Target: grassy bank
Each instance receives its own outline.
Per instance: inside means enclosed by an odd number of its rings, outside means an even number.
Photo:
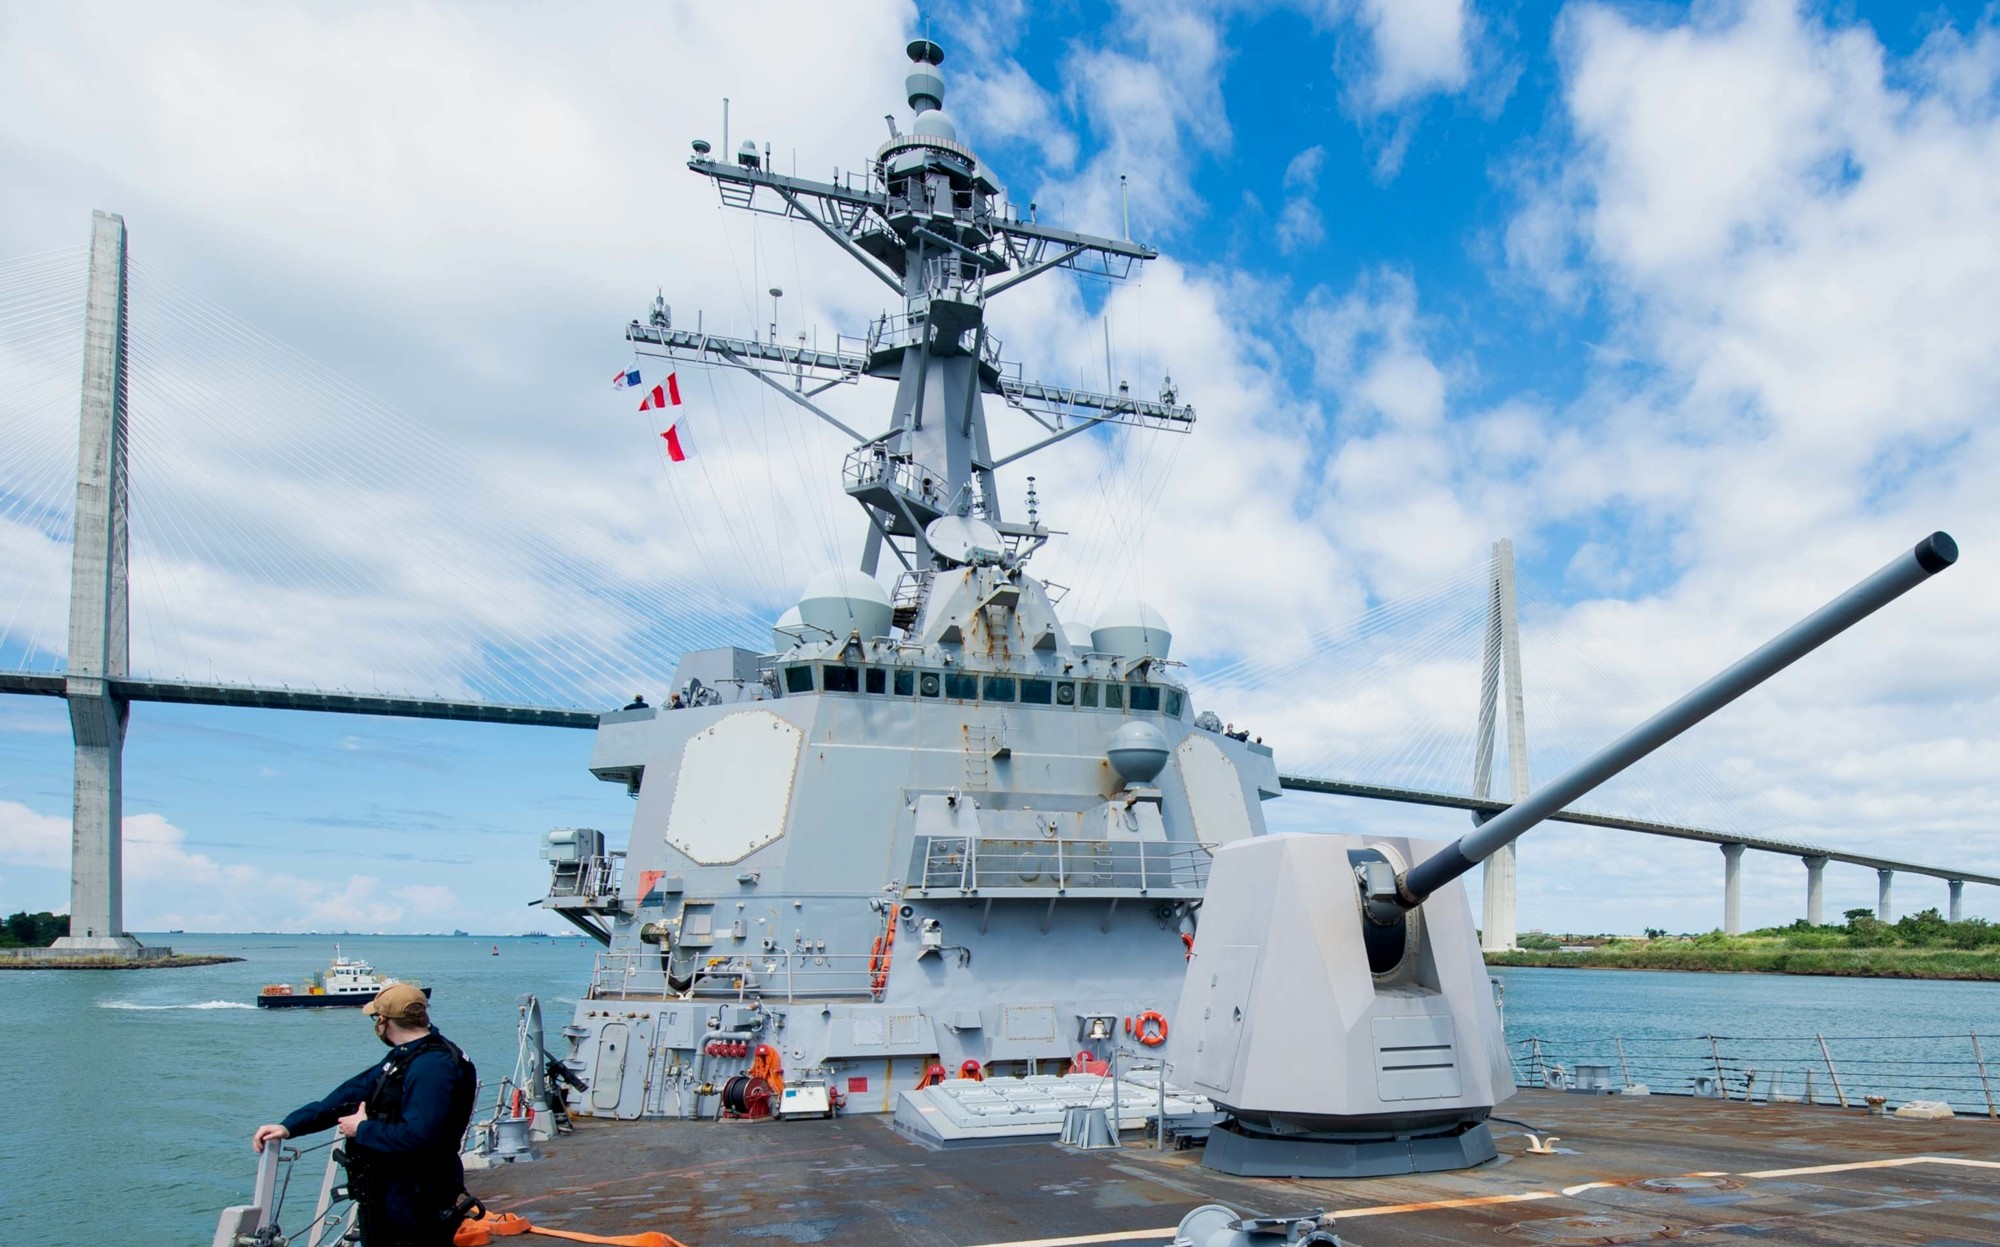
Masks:
[[[1487,965],[1757,973],[1829,976],[2000,981],[2000,927],[1977,919],[1951,923],[1931,908],[1885,924],[1869,910],[1848,910],[1843,924],[1814,926],[1803,921],[1731,937],[1719,931],[1677,936],[1651,929],[1644,939],[1606,936],[1556,935],[1534,932],[1521,937],[1518,951],[1486,954]]]
[[[1520,966],[1753,973],[1858,977],[2000,981],[2000,952],[1887,948],[1839,949],[1800,949],[1777,946],[1738,948],[1719,948],[1656,942],[1652,945],[1618,945],[1582,952],[1526,949],[1485,954],[1488,966]]]

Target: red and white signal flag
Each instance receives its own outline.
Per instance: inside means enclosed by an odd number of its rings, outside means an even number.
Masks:
[[[677,384],[677,374],[670,373],[664,384],[652,386],[639,410],[644,411],[680,405],[681,399]]]
[[[645,411],[680,406],[682,400],[678,389],[677,374],[670,373],[663,384],[653,386],[643,401],[640,410]],[[666,443],[669,458],[674,462],[683,462],[687,459],[691,446],[683,421],[677,417],[661,435]]]

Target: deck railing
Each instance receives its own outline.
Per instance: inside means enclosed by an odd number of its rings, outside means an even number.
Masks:
[[[1650,1094],[1690,1095],[1752,1103],[1795,1102],[1852,1108],[1893,1107],[1912,1101],[1943,1101],[1959,1112],[2000,1119],[1994,1086],[2000,1075],[1988,1062],[2000,1038],[1970,1030],[1956,1034],[1905,1036],[1844,1035],[1632,1037],[1613,1035],[1580,1040],[1530,1036],[1507,1045],[1518,1085],[1566,1090],[1605,1088],[1615,1092],[1642,1084]]]
[[[1182,842],[1112,841],[1088,839],[1002,839],[962,836],[916,836],[906,894],[1138,896],[1199,897],[1206,886],[1214,846]]]
[[[729,952],[709,949],[697,955],[691,983],[685,992],[671,988],[657,949],[605,951],[597,955],[589,992],[592,999],[738,998],[783,996],[788,1002],[798,997],[872,996],[874,975],[870,954],[834,954],[787,947],[763,951]]]

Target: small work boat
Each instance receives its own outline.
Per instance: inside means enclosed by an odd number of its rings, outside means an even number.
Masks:
[[[324,974],[316,973],[304,985],[268,984],[262,988],[256,1000],[257,1006],[269,1008],[359,1007],[368,1003],[385,988],[400,981],[394,978],[378,974],[369,962],[343,956],[337,944],[331,965]],[[415,983],[428,999],[432,989]]]

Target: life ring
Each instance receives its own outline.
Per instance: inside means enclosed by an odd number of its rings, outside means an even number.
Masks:
[[[1166,1041],[1169,1031],[1168,1023],[1164,1016],[1156,1010],[1147,1010],[1136,1016],[1134,1033],[1139,1042],[1148,1047],[1158,1047]],[[1150,1029],[1156,1025],[1157,1030]]]

